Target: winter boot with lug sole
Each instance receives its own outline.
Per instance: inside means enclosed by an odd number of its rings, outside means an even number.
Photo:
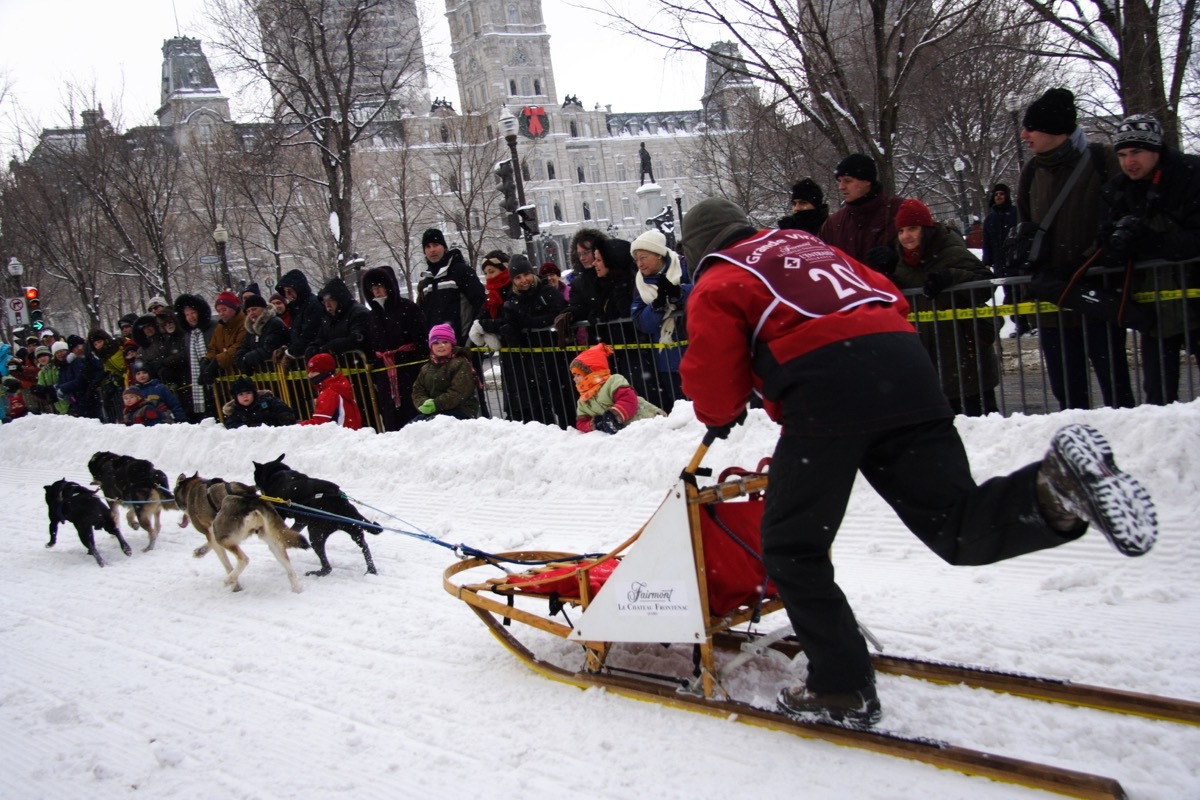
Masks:
[[[1109,443],[1097,430],[1085,424],[1071,424],[1055,433],[1038,477],[1049,489],[1056,507],[1043,509],[1051,519],[1065,511],[1096,526],[1119,552],[1127,556],[1141,556],[1153,548],[1157,535],[1156,510],[1147,491],[1135,478],[1117,469]]]
[[[869,684],[859,691],[820,693],[812,692],[802,686],[781,689],[777,699],[777,705],[782,713],[796,721],[829,722],[857,728],[867,728],[879,722],[882,717],[882,712],[874,684]]]

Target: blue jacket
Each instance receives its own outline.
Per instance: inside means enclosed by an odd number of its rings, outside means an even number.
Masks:
[[[658,343],[665,316],[663,310],[657,310],[645,302],[635,283],[631,308],[631,316],[638,331],[654,343]],[[693,287],[686,265],[681,263],[681,296],[676,304],[678,313],[675,319],[675,330],[672,338],[675,342],[686,340],[686,331],[684,325],[684,309]],[[686,347],[669,347],[653,350],[656,369],[660,372],[676,372]],[[668,282],[665,274],[672,265],[669,261],[660,272],[647,278],[642,279],[646,284],[656,286]],[[675,259],[679,256],[671,255],[670,259]]]
[[[73,358],[61,369],[57,386],[60,397],[68,401],[70,413],[75,416],[94,418],[100,418],[101,404],[98,388],[104,377],[103,368],[96,356],[86,351],[84,355]]]
[[[176,422],[185,422],[187,418],[186,413],[176,395],[163,383],[155,378],[143,384],[136,383],[132,385],[146,398],[152,398],[156,397],[164,403],[170,411]]]

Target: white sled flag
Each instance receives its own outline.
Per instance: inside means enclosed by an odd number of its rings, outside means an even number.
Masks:
[[[702,612],[695,568],[684,484],[681,479],[671,491],[647,524],[638,539],[578,620],[569,638],[577,641],[624,642],[699,643],[705,639],[705,622]]]

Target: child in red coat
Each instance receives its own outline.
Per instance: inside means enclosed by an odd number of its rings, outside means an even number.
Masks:
[[[354,398],[352,388],[348,379],[338,371],[333,357],[327,353],[317,353],[307,363],[307,374],[319,391],[315,404],[312,418],[301,421],[299,425],[313,425],[331,423],[354,430],[362,428],[362,417],[361,412]]]

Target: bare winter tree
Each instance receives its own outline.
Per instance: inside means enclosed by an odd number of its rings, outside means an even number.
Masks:
[[[818,132],[838,155],[856,151],[868,154],[878,163],[880,180],[889,192],[895,185],[893,154],[913,89],[912,81],[931,54],[987,4],[998,0],[936,0],[916,4],[902,0],[849,0],[837,3],[809,0],[783,3],[778,0],[653,0],[647,19],[632,19],[613,12],[609,17],[628,33],[671,49],[704,53],[728,69],[754,79],[779,92],[805,122]],[[738,56],[714,52],[709,44],[715,29],[738,45]]]
[[[1037,23],[1057,31],[1061,35],[1038,52],[1043,55],[1080,62],[1103,77],[1113,95],[1118,98],[1122,114],[1152,113],[1162,122],[1168,143],[1179,146],[1181,127],[1179,112],[1180,106],[1194,101],[1197,91],[1194,48],[1197,28],[1198,0],[1101,0],[1062,2],[1047,0],[1021,0],[1037,17]]]
[[[696,174],[705,176],[710,194],[723,196],[745,209],[751,218],[762,225],[774,225],[778,218],[790,212],[790,186],[799,179],[810,175],[823,187],[832,187],[832,170],[820,170],[814,175],[813,165],[831,162],[832,152],[827,141],[810,126],[798,124],[784,114],[780,102],[766,104],[745,97],[729,115],[728,127],[707,127],[692,164]]]
[[[107,222],[112,235],[104,240],[112,243],[110,256],[121,264],[122,268],[137,275],[152,293],[172,298],[172,277],[177,267],[170,257],[169,249],[178,223],[175,206],[179,175],[179,154],[168,131],[158,128],[136,128],[119,135],[104,117],[102,111],[88,111],[83,114],[82,132],[66,136],[44,137],[27,161],[32,168],[47,168],[61,179],[75,184],[83,189]]]
[[[277,0],[269,4],[254,0],[210,0],[214,26],[221,34],[215,45],[241,70],[269,86],[276,106],[275,116],[288,125],[286,143],[315,149],[329,216],[329,231],[336,246],[339,272],[350,282],[355,278],[347,264],[354,260],[355,150],[367,137],[372,137],[376,122],[397,118],[426,95],[421,32],[411,0]],[[313,180],[312,174],[296,173],[296,180]]]
[[[500,218],[497,195],[493,182],[492,173],[495,163],[503,158],[506,149],[501,139],[493,134],[487,118],[481,115],[443,117],[439,129],[439,143],[421,151],[427,160],[430,171],[439,175],[441,184],[431,198],[434,213],[448,224],[461,238],[466,251],[464,255],[468,264],[476,265],[486,249],[484,245],[486,230],[496,228],[489,223]]]
[[[3,221],[5,245],[10,252],[21,252],[26,262],[28,282],[49,288],[47,278],[60,282],[69,290],[73,306],[80,308],[90,328],[101,327],[106,291],[114,282],[111,276],[105,274],[105,264],[112,265],[105,256],[105,241],[111,235],[108,226],[98,208],[85,191],[69,180],[61,180],[52,169],[39,169],[14,162],[0,185],[0,217]],[[67,299],[55,291],[56,302],[67,304]],[[110,314],[118,309],[110,306]]]
[[[324,229],[321,221],[312,211],[324,207],[324,197],[317,180],[298,180],[293,176],[306,172],[313,177],[319,170],[308,151],[287,146],[288,133],[279,125],[270,126],[263,124],[236,155],[229,173],[231,203],[239,209],[229,225],[232,238],[249,258],[251,252],[265,255],[271,276],[277,281],[282,273],[304,262],[313,268],[333,262],[333,244],[327,236],[313,239],[307,233]],[[260,280],[268,276],[254,275],[251,279]],[[320,254],[314,260],[312,252]]]
[[[897,175],[896,193],[923,198],[936,212],[952,210],[956,218],[965,200],[968,216],[985,216],[992,184],[1005,180],[1014,181],[1020,160],[1019,117],[1031,87],[1048,86],[1055,82],[1054,62],[1033,53],[1044,45],[1045,28],[1025,25],[1029,13],[1019,7],[991,5],[985,6],[933,53],[914,81],[905,119],[898,136],[893,160],[902,165]],[[957,184],[955,161],[963,163],[963,187]]]
[[[391,140],[388,149],[379,152],[363,167],[366,191],[362,195],[362,211],[372,235],[389,254],[402,285],[406,286],[411,297],[421,264],[420,233],[424,226],[422,221],[433,217],[428,164],[405,135]]]

